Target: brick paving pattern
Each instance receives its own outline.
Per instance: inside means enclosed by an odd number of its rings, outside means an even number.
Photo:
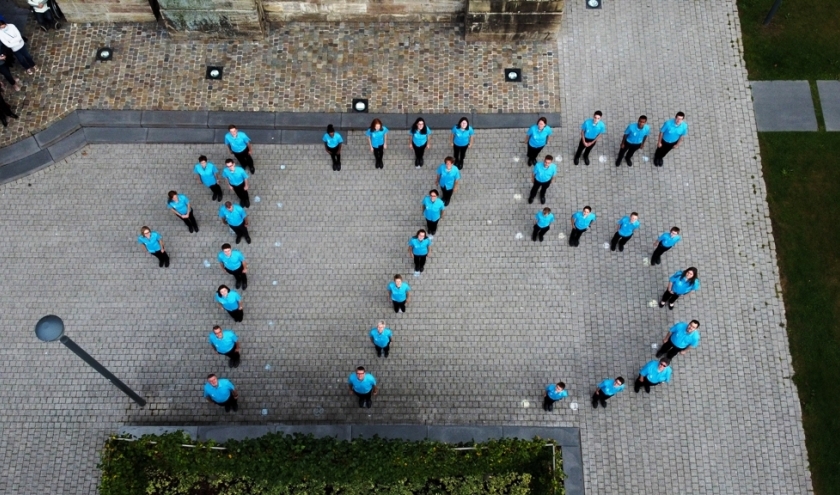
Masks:
[[[558,130],[546,151],[563,158],[547,199],[558,219],[543,244],[528,239],[537,206],[525,203],[531,172],[524,164],[523,129],[477,132],[477,145],[468,153],[463,182],[443,220],[424,276],[415,280],[405,242],[422,224],[419,204],[435,177],[431,167],[415,170],[405,134],[392,133],[384,171],[375,171],[361,133],[349,133],[341,172],[331,172],[327,154],[318,146],[257,146],[251,210],[253,245],[240,245],[251,264],[243,324],[234,324],[211,298],[216,285],[233,280],[212,261],[220,244],[233,238],[216,218],[217,205],[189,172],[201,152],[219,165],[227,155],[222,146],[91,145],[60,164],[0,188],[7,214],[0,231],[8,296],[0,304],[6,327],[1,352],[0,458],[11,460],[0,474],[0,490],[12,493],[94,493],[98,445],[120,424],[231,423],[508,424],[581,427],[587,493],[812,493],[799,406],[793,382],[780,287],[735,4],[728,2],[667,2],[594,12],[570,3],[560,40],[559,102],[567,126]],[[595,412],[587,401],[596,382],[620,374],[631,381],[670,324],[692,318],[701,320],[701,347],[674,360],[675,381],[636,396],[630,388]],[[612,166],[623,127],[644,111],[654,128],[683,109],[691,126],[687,141],[657,169],[641,159],[654,151],[650,142],[631,168]],[[63,347],[36,342],[31,326],[47,312],[63,316],[70,336],[150,400],[142,411]],[[240,413],[229,414],[200,400],[202,380],[208,371],[230,376],[242,392]],[[650,307],[672,272],[697,265],[704,288],[678,301],[675,311]],[[571,165],[579,121],[602,109],[609,132],[596,146],[591,167]],[[243,364],[231,372],[205,341],[214,322],[236,329],[243,341]],[[343,383],[358,364],[367,365],[383,387],[371,410],[359,410]],[[174,187],[193,200],[202,232],[192,235],[165,208],[165,192]],[[135,240],[143,223],[161,232],[172,256],[172,267],[163,271]],[[575,250],[566,246],[567,216],[588,203],[600,217]],[[640,212],[642,227],[621,254],[605,249],[618,218],[631,210]],[[685,239],[655,267],[644,266],[654,237],[672,225],[680,225]],[[394,316],[384,288],[396,271],[415,289],[407,314]],[[390,323],[395,338],[390,359],[377,359],[365,333],[381,317]],[[559,378],[567,382],[570,394],[551,415],[540,409],[542,386]],[[449,153],[439,133],[426,157],[430,166]]]

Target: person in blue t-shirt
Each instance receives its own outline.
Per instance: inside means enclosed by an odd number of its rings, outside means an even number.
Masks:
[[[588,166],[590,164],[589,155],[602,134],[606,131],[605,123],[601,120],[602,116],[602,111],[596,111],[590,119],[585,120],[581,126],[579,145],[573,159],[575,165],[579,165],[579,159],[583,156],[584,163]]]
[[[625,381],[623,377],[619,376],[613,380],[608,378],[599,383],[592,397],[592,407],[597,408],[599,404],[604,408],[608,407],[606,401],[616,394],[624,390],[625,386]]]
[[[700,339],[700,335],[698,329],[701,323],[697,320],[691,320],[689,323],[679,322],[672,326],[663,338],[663,342],[656,354],[656,357],[660,357],[664,354],[670,360],[674,358],[677,354],[684,355],[688,352],[689,347],[695,348],[699,345]]]
[[[625,216],[617,221],[618,228],[611,241],[610,246],[611,251],[615,251],[618,246],[619,251],[623,252],[625,244],[630,240],[635,230],[639,228],[640,224],[637,212],[632,212],[629,216]]]
[[[222,172],[222,175],[228,182],[230,190],[233,190],[239,199],[240,205],[244,208],[250,208],[248,175],[242,167],[236,166],[232,159],[226,159],[225,164],[225,168]]]
[[[195,165],[193,170],[196,175],[196,180],[210,189],[212,193],[212,199],[220,202],[223,198],[222,190],[217,181],[218,168],[211,162],[210,163],[205,155],[201,155],[198,159],[198,163]]]
[[[229,131],[224,137],[225,144],[234,155],[242,167],[250,170],[251,174],[255,174],[254,162],[252,156],[251,139],[243,132],[238,131],[235,125],[229,125]]]
[[[438,198],[438,191],[434,189],[429,191],[429,194],[422,200],[422,212],[427,223],[427,231],[429,235],[429,239],[433,240],[437,229],[438,223],[442,218],[444,214],[445,205],[442,199]]]
[[[396,274],[392,282],[389,283],[388,288],[388,293],[393,305],[395,313],[405,312],[406,308],[406,304],[410,302],[410,285],[402,281],[401,275]]]
[[[444,203],[444,206],[448,206],[453,193],[457,191],[461,176],[460,171],[457,167],[454,167],[454,158],[447,156],[443,164],[440,165],[437,170],[438,184],[441,189],[442,199]]]
[[[466,150],[472,146],[474,138],[474,131],[466,117],[462,117],[452,129],[452,138],[454,161],[455,166],[460,170],[463,169]]]
[[[329,124],[327,127],[326,132],[322,138],[327,153],[331,156],[332,162],[332,167],[333,171],[341,171],[341,152],[343,141],[344,143],[342,136],[336,132],[333,125]]]
[[[661,264],[661,255],[669,250],[681,240],[680,229],[675,226],[668,231],[660,235],[654,245],[655,249],[651,257],[650,262],[651,266]]]
[[[548,412],[553,411],[554,403],[568,396],[568,394],[565,388],[565,383],[561,381],[555,384],[550,384],[546,385],[544,392],[543,409]]]
[[[169,267],[170,260],[167,252],[166,254],[164,243],[159,233],[151,231],[149,227],[143,226],[141,229],[141,234],[138,238],[138,242],[145,246],[148,252],[159,260],[159,267]]]
[[[543,243],[545,234],[550,230],[550,226],[553,222],[555,218],[551,211],[551,209],[546,207],[542,211],[538,211],[535,216],[536,221],[533,230],[531,238],[535,242],[538,240]]]
[[[531,126],[526,133],[525,143],[527,146],[527,156],[528,160],[527,165],[532,166],[537,163],[537,158],[542,149],[546,146],[553,131],[547,124],[547,119],[544,117],[539,117],[537,124]]]
[[[373,153],[375,158],[375,168],[381,169],[384,168],[383,155],[384,157],[384,150],[387,149],[387,138],[388,128],[383,126],[381,121],[376,117],[371,123],[370,127],[364,132],[368,139],[370,149]]]
[[[413,259],[415,268],[414,276],[419,277],[424,269],[427,257],[431,255],[431,240],[426,237],[426,231],[420,228],[415,236],[409,239],[408,243],[409,249],[408,248],[409,254]]]
[[[672,369],[670,366],[670,360],[666,358],[656,360],[652,360],[647,363],[640,369],[639,374],[634,383],[634,392],[638,393],[643,386],[646,393],[650,394],[650,388],[661,383],[666,383],[670,381],[672,374]]]
[[[247,275],[248,271],[248,264],[243,254],[237,250],[233,250],[230,244],[224,243],[221,247],[221,252],[218,253],[217,258],[223,271],[233,275],[236,281],[235,288],[246,290],[248,285]]]
[[[424,164],[424,156],[425,150],[431,148],[431,137],[432,131],[425,123],[424,118],[418,117],[408,132],[410,136],[409,143],[409,148],[414,150],[415,156],[415,168],[421,168]]]
[[[371,374],[367,373],[363,366],[359,366],[354,373],[349,376],[348,381],[349,391],[351,395],[355,394],[359,400],[359,407],[364,408],[370,408],[372,404],[372,397],[378,394],[378,388],[375,377]]]
[[[175,215],[183,221],[187,226],[190,233],[198,232],[199,228],[191,206],[189,200],[185,195],[177,193],[178,192],[173,190],[168,192],[168,205]]]
[[[546,199],[545,194],[557,172],[557,166],[553,162],[553,155],[546,155],[543,162],[538,163],[533,166],[532,187],[529,194],[528,203],[532,203],[538,192],[540,197],[541,204],[546,204]]]
[[[587,231],[592,222],[594,222],[596,218],[596,214],[592,212],[591,207],[587,205],[580,211],[574,213],[571,217],[571,222],[572,230],[569,237],[569,246],[575,247],[579,246],[579,241],[582,234]]]
[[[392,341],[392,333],[391,329],[387,328],[385,321],[380,320],[376,327],[372,328],[369,333],[370,339],[374,346],[378,357],[381,357],[388,358]]]
[[[236,236],[236,243],[239,244],[244,236],[246,243],[251,244],[251,240],[248,229],[249,223],[247,216],[247,212],[239,205],[234,205],[228,200],[224,205],[220,206],[219,212],[219,216],[223,224],[229,226]]]
[[[686,115],[682,112],[678,112],[674,119],[668,120],[661,126],[656,151],[654,157],[654,165],[661,167],[664,165],[664,157],[673,149],[678,148],[688,132],[688,124],[684,120]]]
[[[229,365],[232,369],[238,367],[240,363],[240,343],[237,335],[231,330],[223,330],[220,326],[216,325],[208,336],[208,340],[216,352],[229,358]]]
[[[214,374],[209,374],[203,389],[203,395],[208,401],[224,407],[226,412],[234,411],[238,411],[238,392],[231,381],[227,379],[220,379]]]
[[[700,281],[698,277],[698,270],[694,267],[690,267],[685,270],[675,272],[669,279],[669,283],[667,288],[662,295],[659,304],[659,308],[663,307],[667,303],[670,310],[673,310],[675,301],[681,296],[700,289]]]
[[[650,131],[649,125],[647,125],[647,116],[641,115],[636,123],[630,123],[626,128],[623,135],[618,156],[615,162],[615,166],[619,167],[623,158],[630,168],[633,164],[631,159],[635,152],[643,148]]]
[[[242,322],[244,317],[244,310],[240,295],[236,292],[231,290],[225,285],[220,285],[217,290],[217,293],[215,299],[229,314],[233,318],[235,322]]]

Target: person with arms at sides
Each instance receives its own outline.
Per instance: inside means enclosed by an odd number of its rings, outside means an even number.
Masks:
[[[441,189],[441,193],[444,204],[444,206],[448,206],[453,193],[457,191],[461,175],[457,167],[453,167],[454,161],[454,157],[446,157],[444,163],[439,166],[437,170],[438,180],[438,185]]]
[[[327,127],[326,132],[322,138],[327,153],[331,156],[332,162],[332,167],[333,171],[341,171],[341,149],[344,141],[341,135],[335,131],[334,125],[330,124]]]
[[[654,165],[661,167],[664,165],[664,157],[673,149],[678,148],[688,132],[688,124],[684,120],[686,115],[682,112],[678,112],[674,118],[667,121],[661,126],[656,150],[654,158]]]
[[[532,166],[536,164],[538,155],[547,144],[553,131],[547,124],[547,119],[544,117],[540,117],[537,123],[529,128],[526,134],[525,144],[527,145],[527,150],[528,166]]]
[[[225,144],[234,155],[243,168],[248,168],[251,174],[255,174],[255,169],[252,154],[251,140],[244,132],[238,131],[235,125],[229,125],[229,131],[224,138]]]
[[[238,198],[242,207],[246,208],[250,207],[248,175],[242,167],[236,166],[232,159],[227,159],[225,163],[225,170],[222,171],[222,175],[228,182],[230,190],[234,191]]]
[[[611,241],[610,246],[611,251],[615,251],[617,246],[620,252],[624,252],[624,247],[633,235],[634,231],[640,227],[639,216],[637,212],[632,212],[629,216],[625,216],[617,221],[618,228]]]
[[[173,190],[168,192],[168,205],[175,215],[183,221],[187,226],[190,233],[196,232],[200,231],[198,225],[188,198],[184,194],[179,194]]]
[[[424,119],[418,117],[409,131],[410,136],[409,143],[409,148],[413,149],[415,156],[415,168],[421,168],[424,164],[424,154],[426,149],[431,147],[431,138],[432,130],[426,126]]]
[[[690,267],[685,270],[675,272],[669,279],[668,287],[660,299],[659,306],[661,309],[667,303],[670,310],[673,310],[675,301],[681,296],[691,293],[700,289],[700,281],[698,277],[698,272],[696,267]]]
[[[574,213],[571,217],[571,222],[572,230],[569,237],[569,246],[575,247],[579,246],[580,237],[596,219],[596,214],[592,212],[591,207],[587,205],[580,211]]]
[[[424,269],[427,257],[431,255],[431,240],[426,237],[426,230],[420,229],[414,237],[410,238],[408,242],[409,248],[409,255],[413,258],[415,270],[414,275],[415,277],[419,277],[422,273]]]
[[[208,340],[216,352],[229,358],[229,367],[234,368],[238,367],[240,363],[240,353],[241,347],[237,336],[233,330],[223,330],[220,326],[216,325],[208,336]]]
[[[680,229],[675,226],[668,231],[660,235],[655,243],[655,249],[651,257],[650,262],[651,266],[661,264],[661,255],[668,251],[678,243],[681,240]]]
[[[204,386],[203,395],[208,401],[224,407],[226,412],[234,411],[238,411],[238,404],[237,400],[239,395],[231,381],[225,378],[220,379],[214,374],[209,374]]]
[[[470,125],[469,121],[466,117],[462,117],[459,121],[457,125],[452,128],[452,138],[454,161],[455,166],[460,170],[464,168],[464,161],[467,149],[471,148],[474,140],[474,130]]]
[[[138,238],[138,242],[145,246],[149,253],[157,258],[159,262],[159,267],[169,267],[170,259],[168,254],[165,250],[164,243],[160,235],[156,232],[151,231],[149,227],[143,226],[141,229],[141,234]]]
[[[367,136],[371,152],[374,154],[375,160],[375,168],[380,169],[384,168],[383,155],[384,157],[384,150],[387,149],[387,138],[388,128],[383,126],[381,122],[377,117],[371,123],[370,128],[365,131],[365,135]]]
[[[643,148],[650,131],[646,115],[641,115],[636,123],[630,123],[626,128],[623,135],[618,155],[615,164],[616,168],[620,166],[622,159],[624,159],[630,168],[633,164],[631,158],[639,149]]]
[[[544,391],[544,396],[543,407],[544,411],[549,412],[553,411],[554,407],[554,403],[568,396],[568,393],[565,389],[565,383],[561,381],[555,384],[547,384]]]
[[[198,159],[198,163],[194,167],[193,171],[197,175],[196,179],[211,190],[212,194],[212,199],[220,202],[223,198],[222,190],[217,181],[218,168],[211,162],[210,163],[205,155],[201,155]]]
[[[220,285],[217,290],[217,293],[215,299],[229,314],[233,318],[235,322],[242,322],[244,317],[244,310],[240,295],[235,291],[231,290],[225,285]]]
[[[410,302],[410,294],[409,292],[411,289],[408,283],[403,282],[400,275],[396,274],[393,281],[388,284],[388,292],[392,302],[395,313],[405,312],[406,308],[406,304]]]
[[[445,205],[443,200],[439,199],[437,190],[434,189],[429,191],[429,194],[423,199],[422,206],[422,211],[427,223],[428,236],[430,240],[433,240],[437,230],[438,223],[444,214]]]
[[[392,341],[392,333],[391,329],[386,327],[385,321],[380,320],[376,327],[372,328],[369,333],[370,339],[374,346],[378,357],[383,357],[388,358]]]
[[[580,129],[580,138],[579,145],[573,159],[575,165],[579,165],[579,160],[582,154],[585,165],[590,166],[589,155],[602,134],[606,131],[605,123],[601,120],[602,116],[602,111],[596,111],[590,119],[585,120]]]

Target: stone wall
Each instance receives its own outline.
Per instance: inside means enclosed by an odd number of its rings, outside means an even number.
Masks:
[[[90,22],[94,23],[111,22],[152,22],[156,20],[148,0],[57,0],[67,20],[71,22],[84,23]]]
[[[444,22],[453,20],[464,12],[467,0],[262,0],[268,20],[276,22],[299,21],[353,21]]]
[[[262,14],[258,11],[262,0],[158,0],[162,17],[168,28],[174,31],[196,31],[220,37],[231,37],[239,35],[252,36],[258,36],[264,34],[264,27],[261,22]]]
[[[565,0],[468,0],[467,16],[465,20],[467,41],[491,41],[542,40],[554,40],[559,30],[565,4]]]

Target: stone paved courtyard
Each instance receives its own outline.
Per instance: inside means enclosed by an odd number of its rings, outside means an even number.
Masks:
[[[217,206],[189,173],[198,153],[220,164],[226,156],[223,147],[91,145],[62,163],[0,188],[7,214],[0,230],[8,295],[0,303],[6,330],[0,348],[0,425],[2,429],[0,493],[95,493],[97,448],[121,424],[309,422],[557,425],[580,427],[588,494],[812,493],[800,416],[784,325],[784,311],[734,2],[651,1],[592,12],[570,3],[558,46],[558,98],[547,107],[563,111],[564,121],[546,151],[563,158],[547,200],[559,219],[542,245],[527,239],[538,206],[525,202],[530,170],[524,165],[523,130],[478,131],[476,147],[468,153],[462,186],[442,222],[425,275],[414,280],[405,242],[422,225],[419,202],[434,180],[432,169],[414,170],[405,135],[392,134],[384,171],[374,170],[360,133],[349,134],[342,173],[331,172],[326,154],[316,146],[258,146],[251,207],[253,245],[241,245],[252,266],[244,323],[232,325],[243,339],[243,366],[230,372],[205,342],[212,324],[232,322],[212,301],[214,287],[232,279],[211,262],[220,244],[233,238],[215,217]],[[675,380],[645,396],[628,390],[611,400],[608,409],[593,411],[586,399],[596,381],[620,374],[631,380],[671,323],[699,318],[703,340],[699,349],[675,359]],[[660,170],[637,158],[634,168],[612,166],[623,126],[645,112],[655,127],[678,110],[686,112],[691,134]],[[142,411],[63,347],[36,342],[31,327],[47,312],[63,316],[70,336],[150,400]],[[607,158],[588,167],[571,165],[579,121],[602,109],[609,131],[592,154]],[[241,412],[228,416],[200,400],[202,379],[209,372],[228,374],[242,391]],[[674,312],[650,307],[672,272],[697,265],[704,288],[678,302]],[[367,365],[383,388],[370,411],[359,410],[343,386],[351,368]],[[161,271],[136,242],[137,228],[145,223],[161,232],[173,257],[172,268]],[[193,235],[165,209],[165,193],[173,187],[192,198],[202,232]],[[641,214],[642,228],[621,255],[605,249],[617,219],[633,209]],[[567,216],[588,203],[600,217],[575,250],[557,236],[568,233]],[[655,268],[644,265],[656,234],[679,224],[686,239]],[[384,286],[399,271],[415,289],[407,315],[393,316]],[[392,358],[378,361],[364,334],[381,317],[395,330]],[[552,415],[538,408],[542,386],[559,378],[567,382],[571,397]],[[427,163],[436,164],[447,152],[436,133]],[[327,103],[301,109],[333,109]],[[529,101],[520,110],[541,108]]]

